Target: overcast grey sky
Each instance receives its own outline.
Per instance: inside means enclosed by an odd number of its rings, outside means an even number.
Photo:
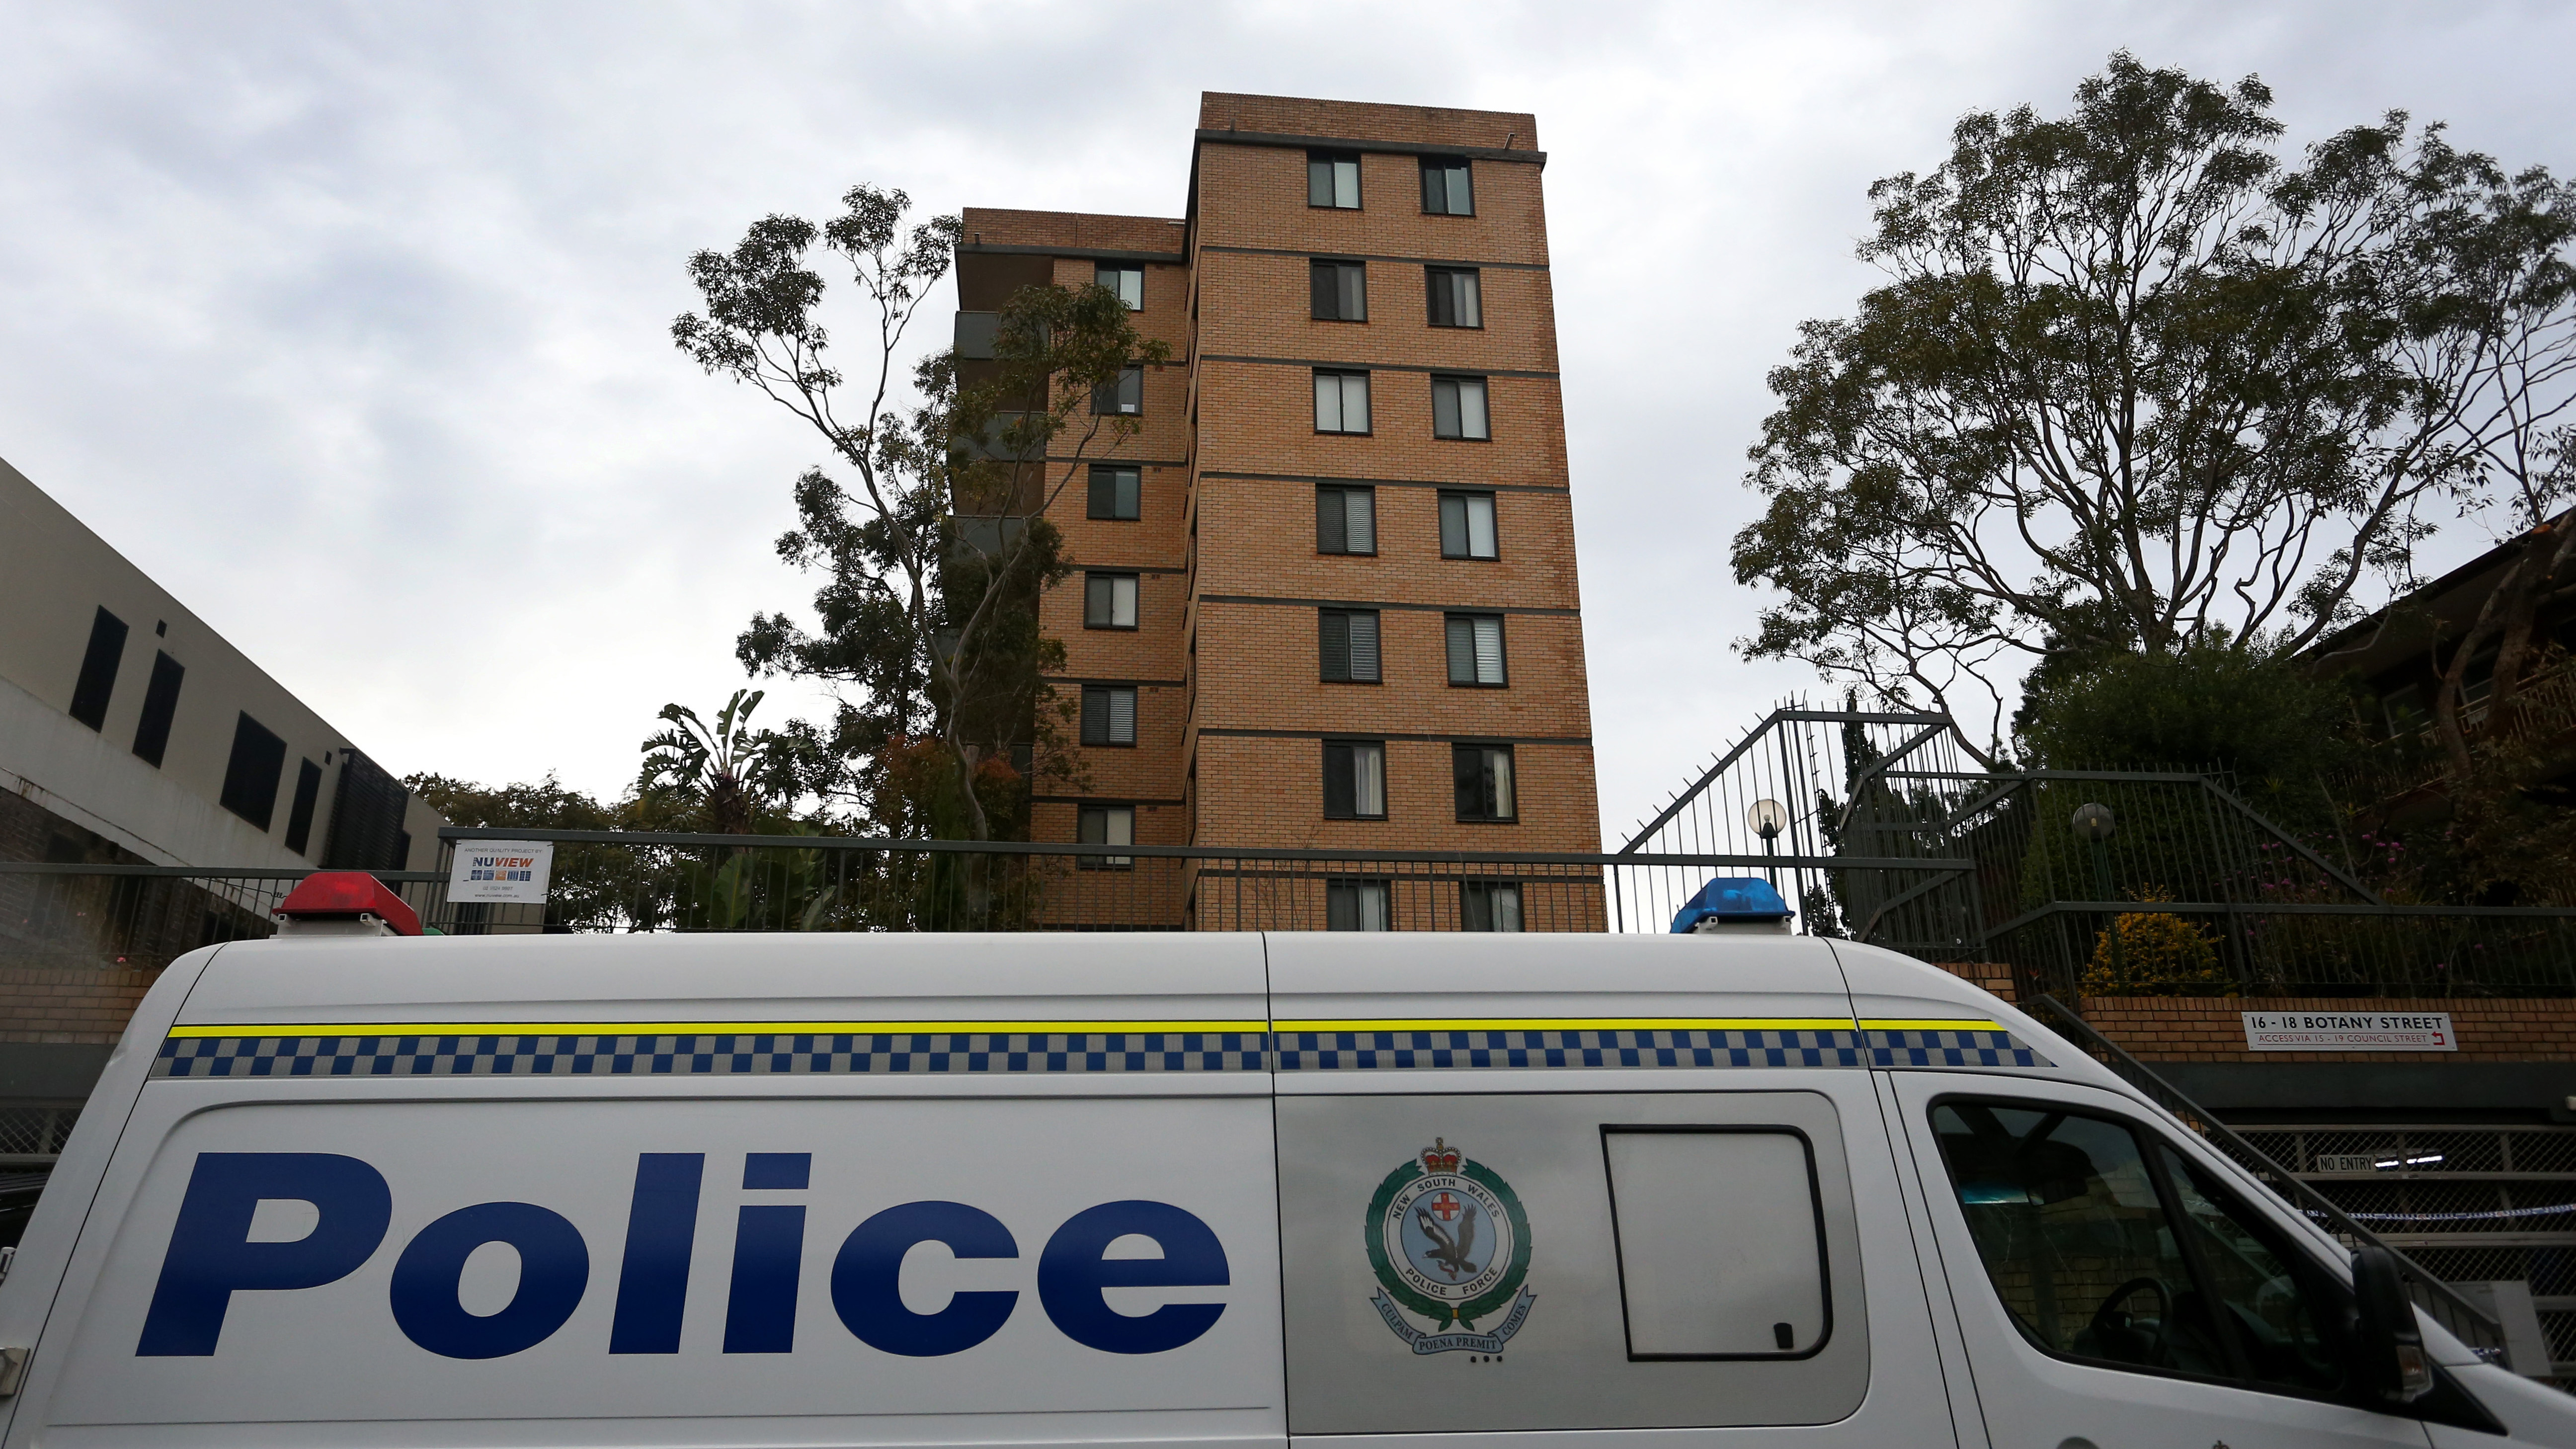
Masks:
[[[0,1],[0,452],[393,769],[619,789],[662,702],[714,706],[742,682],[730,643],[752,610],[803,604],[812,587],[773,558],[794,475],[818,450],[764,402],[699,375],[670,348],[666,326],[690,301],[681,261],[771,210],[822,216],[853,182],[901,186],[928,210],[983,205],[1177,216],[1202,89],[1535,111],[1544,147],[1605,835],[1613,844],[1716,747],[1812,676],[1732,655],[1755,604],[1724,567],[1729,537],[1753,511],[1742,462],[1797,321],[1845,312],[1875,275],[1850,258],[1874,177],[1937,164],[1960,112],[2030,101],[2051,112],[2115,47],[2217,79],[2261,73],[2299,142],[2400,107],[2509,162],[2574,170],[2576,6],[2557,4],[1980,3],[1603,5],[1195,4],[131,4]],[[774,685],[768,715],[815,708],[811,691]],[[2486,540],[2459,528],[2436,551],[2463,558]],[[945,297],[923,343],[945,340]]]

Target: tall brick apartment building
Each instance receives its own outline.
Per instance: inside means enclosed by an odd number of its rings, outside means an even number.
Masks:
[[[1062,692],[1078,694],[1084,790],[1038,798],[1032,831],[1039,840],[1345,850],[1598,851],[1597,810],[1536,122],[1525,115],[1209,93],[1203,97],[1183,216],[1168,219],[968,208],[958,263],[962,352],[1023,285],[1104,283],[1128,299],[1141,332],[1170,342],[1177,364],[1144,373],[1096,405],[1134,413],[1142,426],[1053,509],[1077,569],[1042,605],[1046,631],[1068,646]],[[1315,923],[1368,930],[1393,918],[1497,929],[1578,924],[1539,916],[1591,909],[1493,884],[1334,881]],[[1232,924],[1187,872],[1142,910],[1172,924]]]

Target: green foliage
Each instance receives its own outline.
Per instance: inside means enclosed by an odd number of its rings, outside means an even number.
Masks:
[[[2319,680],[2294,665],[2218,640],[2190,643],[2171,653],[2114,653],[2091,666],[2047,678],[2027,694],[2015,721],[2023,757],[2040,768],[2112,770],[2184,769],[2232,773],[2253,805],[2275,820],[2317,818],[2324,800],[2323,781],[2337,777],[2358,758],[2351,694],[2339,684]]]
[[[668,798],[697,810],[703,817],[692,829],[715,833],[768,833],[764,827],[782,826],[799,797],[806,794],[817,767],[829,771],[832,762],[810,760],[810,740],[770,730],[751,731],[748,720],[765,695],[763,691],[737,690],[709,728],[693,709],[676,703],[666,704],[657,716],[672,726],[646,739],[636,789],[639,798],[663,792]]]
[[[1748,480],[1770,504],[1734,541],[1735,575],[1777,590],[1745,652],[1804,660],[1893,700],[1920,698],[1996,724],[2011,677],[2051,652],[2091,662],[2230,637],[2289,653],[2351,615],[2355,588],[2375,576],[2400,576],[2436,502],[2484,497],[2482,454],[2530,426],[2529,415],[2464,402],[2497,395],[2510,381],[2497,340],[2554,300],[2514,285],[2560,244],[2530,216],[2564,201],[2544,171],[2516,178],[2395,115],[2312,146],[2296,170],[2278,160],[2270,91],[2251,77],[2230,88],[2120,55],[2077,87],[2069,115],[1975,112],[1958,122],[1949,159],[1928,174],[1900,173],[1872,187],[1876,227],[1859,252],[1889,275],[1848,320],[1810,321],[1770,384],[1781,405],[1766,421]]]

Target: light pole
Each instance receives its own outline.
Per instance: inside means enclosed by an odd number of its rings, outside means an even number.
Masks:
[[[2097,899],[2109,904],[2113,891],[2106,844],[2116,831],[2116,817],[2106,805],[2088,802],[2079,806],[2072,814],[2070,823],[2076,834],[2091,843],[2097,887]],[[2114,980],[2123,987],[2127,985],[2123,944],[2116,912],[2110,915],[2108,931]]]
[[[1765,798],[1756,802],[1748,809],[1747,822],[1764,843],[1766,857],[1776,858],[1776,839],[1785,829],[1788,819],[1786,808],[1775,800]],[[1775,892],[1778,886],[1776,865],[1766,867],[1766,873]]]

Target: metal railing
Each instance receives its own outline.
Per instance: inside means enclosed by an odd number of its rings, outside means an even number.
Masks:
[[[448,828],[441,831],[440,870],[374,872],[434,929],[447,934],[628,931],[1504,930],[1664,932],[1683,903],[1712,877],[1824,870],[1918,878],[1965,862],[1938,859],[1729,854],[1318,850]],[[0,961],[15,968],[155,968],[198,946],[270,934],[270,912],[308,871],[0,862]],[[457,845],[480,840],[539,840],[555,845],[548,900],[542,905],[450,901],[447,869]]]
[[[2576,995],[2576,910],[2540,907],[2473,907],[2282,902],[2259,903],[2062,900],[2032,909],[1992,930],[1980,948],[1981,958],[2011,965],[2023,992],[2064,997],[2131,994],[2438,998]]]
[[[2449,1283],[2357,1221],[2345,1209],[2208,1112],[2144,1064],[2087,1024],[2079,1014],[2054,996],[2044,994],[2021,1003],[2030,1014],[2077,1045],[2252,1174],[2297,1211],[2315,1220],[2350,1248],[2372,1243],[2396,1254],[2412,1297],[2428,1314],[2471,1348],[2501,1352],[2504,1342],[2502,1326]]]

